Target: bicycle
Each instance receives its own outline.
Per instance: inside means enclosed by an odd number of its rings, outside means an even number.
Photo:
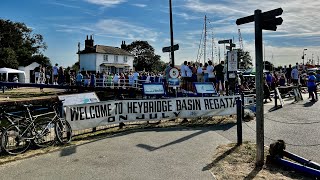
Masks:
[[[14,122],[19,121],[23,121],[26,119],[22,116],[19,116],[12,113],[10,113],[6,112],[6,106],[4,105],[3,104],[0,108],[0,137],[7,127],[14,124]],[[0,147],[0,153],[2,150],[1,145]],[[0,141],[1,143],[1,138]]]
[[[61,144],[65,144],[71,142],[72,130],[70,124],[59,116],[56,103],[53,107],[53,112],[46,113],[41,115],[33,116],[29,108],[33,105],[23,105],[26,110],[26,121],[22,123],[18,121],[11,125],[7,127],[4,131],[1,136],[1,146],[4,151],[9,154],[14,155],[20,154],[26,151],[30,147],[31,143],[38,147],[47,147],[53,145],[58,140]],[[37,118],[51,113],[55,113],[53,118],[46,117],[42,119],[37,121]]]

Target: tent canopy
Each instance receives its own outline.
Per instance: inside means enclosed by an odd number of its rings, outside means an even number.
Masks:
[[[3,67],[5,68],[0,68],[0,73],[2,74],[6,74],[6,81],[8,81],[8,75],[9,73],[14,74],[23,74],[24,78],[25,76],[25,72],[20,70],[8,68]]]
[[[243,71],[243,75],[255,75],[256,73],[256,68],[254,67],[249,69],[247,69],[244,73]],[[270,72],[269,71],[264,69],[263,72],[264,73]]]

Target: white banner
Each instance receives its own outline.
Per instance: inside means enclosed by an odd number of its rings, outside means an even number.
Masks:
[[[82,104],[93,103],[100,102],[100,101],[95,92],[91,92],[87,93],[73,94],[68,95],[64,95],[58,96],[58,99],[61,101],[63,101],[63,105],[65,106],[69,105]]]
[[[91,128],[104,125],[117,124],[121,122],[142,121],[148,121],[179,118],[188,118],[212,116],[229,115],[236,114],[236,99],[241,96],[223,96],[219,97],[199,97],[160,99],[135,100],[108,101],[89,104],[66,106],[66,118],[71,125],[73,130],[77,130]]]

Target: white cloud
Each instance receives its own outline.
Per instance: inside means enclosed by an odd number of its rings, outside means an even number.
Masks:
[[[146,40],[152,42],[154,42],[158,40],[160,33],[152,29],[144,27],[143,25],[139,24],[134,24],[126,21],[114,19],[104,19],[106,20],[101,20],[95,23],[89,24],[71,25],[67,25],[61,24],[55,25],[57,29],[57,31],[62,32],[70,33],[93,34],[99,36],[111,38],[115,38],[125,40],[125,39],[134,41],[135,40]]]
[[[106,7],[110,7],[126,2],[126,0],[84,0],[87,2],[94,4],[100,5]]]
[[[147,5],[145,4],[131,4],[134,6],[142,8],[147,7]]]
[[[282,25],[278,27],[277,32],[268,31],[264,31],[265,56],[266,60],[270,60],[277,65],[286,64],[298,62],[302,62],[301,57],[303,48],[310,49],[309,53],[313,52],[315,59],[317,52],[317,47],[313,46],[309,46],[303,47],[308,43],[315,43],[320,42],[320,25],[317,21],[320,17],[320,13],[316,13],[320,5],[320,1],[309,1],[293,0],[289,1],[275,0],[264,1],[248,0],[241,1],[237,0],[232,0],[220,2],[215,1],[195,0],[185,0],[183,6],[186,10],[179,13],[184,14],[207,15],[210,29],[208,32],[213,28],[215,39],[228,39],[234,37],[235,41],[238,47],[238,28],[240,28],[243,36],[244,49],[250,52],[254,62],[255,60],[254,31],[254,23],[237,26],[235,23],[236,19],[253,14],[255,10],[260,8],[264,12],[281,7],[284,11],[282,15],[283,21]],[[201,36],[201,26],[198,31],[189,31],[181,32],[180,36],[175,38],[175,41],[181,42],[180,50],[176,52],[176,60],[177,64],[181,64],[184,59],[195,60],[199,45],[199,40]],[[221,53],[221,57],[223,57],[224,46],[216,44],[216,48],[220,47]],[[282,46],[278,45],[277,42],[270,40],[276,40],[281,42]],[[206,50],[210,52],[211,50]]]
[[[47,3],[54,5],[60,6],[64,7],[77,9],[81,9],[81,7],[79,6],[72,5],[64,3],[62,3],[56,2],[50,1]]]
[[[99,34],[104,34],[120,36],[127,38],[125,39],[138,40],[145,40],[153,42],[157,40],[159,33],[149,28],[142,27],[144,26],[142,25],[132,24],[132,23],[120,20],[112,19],[105,19],[107,20],[102,20],[98,22],[95,26],[96,27]]]

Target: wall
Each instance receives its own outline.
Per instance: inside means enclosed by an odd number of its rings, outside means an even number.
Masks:
[[[132,56],[127,56],[127,62],[124,62],[124,56],[122,55],[118,55],[118,62],[116,62],[114,61],[114,57],[115,55],[108,54],[108,61],[104,61],[104,55],[106,54],[97,54],[97,56],[96,71],[100,71],[100,65],[104,63],[109,64],[107,63],[117,64],[115,63],[122,64],[127,64],[131,67],[128,69],[133,69],[133,61],[134,57]]]
[[[39,64],[35,62],[33,62],[33,63],[25,67],[21,66],[17,67],[19,68],[17,69],[25,72],[25,80],[22,74],[19,74],[19,82],[31,83],[30,82],[30,76],[31,78],[30,70],[34,70],[35,68],[39,66]]]
[[[97,63],[96,62],[96,54],[92,53],[93,54],[80,54],[80,70],[83,71],[83,70],[86,71],[96,71],[96,64],[99,64]]]

